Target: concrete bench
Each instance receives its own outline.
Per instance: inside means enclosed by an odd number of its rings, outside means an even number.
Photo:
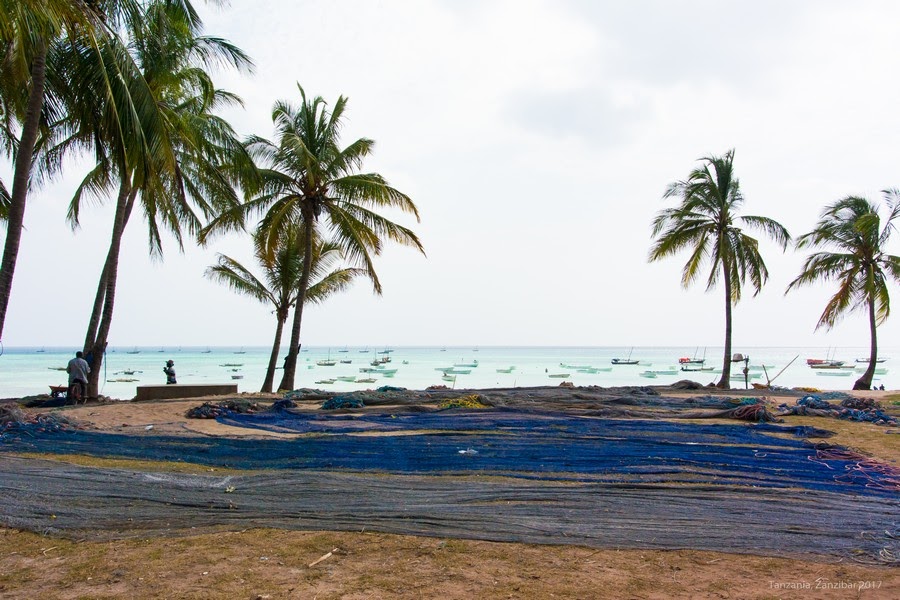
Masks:
[[[137,386],[135,401],[187,398],[215,395],[235,394],[239,391],[237,384],[172,384],[170,385],[147,385]]]

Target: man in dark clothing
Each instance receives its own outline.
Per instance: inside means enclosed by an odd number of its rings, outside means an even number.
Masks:
[[[166,382],[168,384],[177,384],[176,373],[174,367],[174,360],[168,360],[164,369],[165,374],[167,379]]]

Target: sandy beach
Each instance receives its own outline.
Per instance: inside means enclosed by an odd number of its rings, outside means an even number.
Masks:
[[[781,552],[711,551],[691,547],[691,541],[670,547],[618,547],[597,543],[519,543],[490,541],[473,536],[393,534],[384,524],[341,531],[329,530],[326,522],[311,529],[255,526],[257,521],[232,520],[220,525],[152,530],[106,528],[104,532],[55,527],[64,521],[68,494],[61,494],[59,511],[40,516],[47,528],[6,528],[0,531],[3,543],[1,591],[6,598],[157,597],[208,598],[532,598],[536,597],[603,598],[888,598],[900,595],[900,576],[889,560],[880,564],[863,556]],[[213,398],[151,402],[111,402],[56,410],[86,433],[125,436],[136,441],[149,434],[176,438],[290,440],[306,435],[237,427],[208,419],[187,419],[185,411]],[[42,451],[0,454],[0,460],[16,474],[29,465],[49,475],[57,464],[125,477],[151,473],[209,477],[228,476],[239,471],[195,463],[114,458]],[[821,417],[790,416],[784,425],[805,425],[837,433],[828,440],[896,468],[900,459],[900,436],[895,428]],[[516,394],[493,391],[493,402],[518,409],[527,401],[531,411],[560,393],[554,388]],[[564,410],[574,414],[597,409],[611,393],[576,389]],[[744,392],[660,389],[661,396],[686,402],[712,394],[744,396]],[[886,392],[865,392],[858,395],[878,399],[889,414],[898,415],[897,396]],[[408,406],[369,406],[353,414],[401,414]],[[776,396],[757,391],[768,408],[796,400],[796,395]],[[244,394],[239,399],[269,403],[279,397]],[[4,524],[15,523],[6,489]],[[300,411],[316,412],[321,401],[301,402]],[[695,419],[687,422],[735,424],[729,419]],[[238,489],[227,502],[240,503],[242,489]],[[742,525],[734,523],[733,535],[737,544]],[[779,511],[777,504],[768,507],[774,519]],[[497,506],[498,515],[509,509]]]

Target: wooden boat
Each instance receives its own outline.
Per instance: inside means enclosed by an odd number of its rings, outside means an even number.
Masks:
[[[321,366],[335,366],[336,362],[332,360],[321,360],[316,362],[316,365]]]
[[[846,368],[843,361],[835,361],[832,360],[828,361],[824,361],[808,365],[813,369],[839,369]]]
[[[475,360],[470,363],[454,363],[453,367],[463,367],[474,368],[478,366],[478,362],[479,361]]]
[[[334,384],[336,380],[334,379],[325,379],[321,380],[315,381],[315,384],[320,385],[327,385]]]
[[[343,364],[351,364],[352,362],[352,360],[346,359],[344,360],[340,360],[340,363]]]
[[[640,377],[649,378],[657,378],[657,374],[655,372],[649,371],[644,371],[640,373],[639,374]]]
[[[244,379],[243,378],[244,376],[242,375],[233,375],[230,377],[234,380]]]
[[[696,366],[687,366],[687,364],[683,364],[680,368],[681,371],[688,372],[710,372],[714,370],[714,367]]]
[[[375,378],[368,377],[370,378],[360,378],[356,379],[356,383],[373,383],[377,381]]]
[[[512,367],[504,368],[497,368],[496,371],[498,373],[512,373],[512,371],[516,368],[511,366]]]
[[[850,371],[837,371],[828,370],[824,371],[817,371],[816,374],[822,376],[848,376],[854,373]]]
[[[470,374],[472,370],[468,369],[463,369],[451,368],[443,371],[444,374],[450,374],[454,375],[461,374]]]
[[[337,379],[335,380],[346,382],[353,382],[357,379],[356,378],[355,376],[339,376],[335,378]]]
[[[857,358],[854,362],[861,363],[868,363],[870,359],[866,358]],[[888,358],[876,358],[875,362],[877,363],[881,363],[885,362]]]
[[[569,377],[571,375],[568,373],[553,373],[548,375],[551,378],[559,378],[564,379]]]
[[[696,348],[695,352],[693,357],[680,357],[678,360],[679,364],[697,364],[701,365],[705,363],[705,357],[706,349],[704,349],[704,355],[702,358],[698,358],[697,356],[699,348]]]
[[[632,359],[633,346],[629,352],[629,353],[627,358],[613,358],[611,361],[612,364],[617,365],[637,365],[640,361],[637,359]]]
[[[443,376],[442,374],[442,380],[450,382],[455,382],[456,378],[455,375],[444,374]]]
[[[613,358],[611,361],[612,364],[617,365],[635,365],[639,364],[639,360]]]

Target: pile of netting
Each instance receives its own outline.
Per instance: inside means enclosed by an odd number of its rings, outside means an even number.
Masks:
[[[28,413],[14,403],[0,404],[0,440],[4,440],[8,434],[20,434],[33,435],[37,433],[54,433],[77,427],[71,420],[58,413]]]
[[[186,418],[199,419],[215,419],[222,416],[233,414],[244,414],[253,413],[261,410],[258,404],[244,399],[231,399],[214,403],[206,402],[200,405],[189,409],[185,414]]]
[[[487,408],[490,406],[483,402],[481,396],[477,394],[473,394],[465,396],[446,400],[440,403],[438,407],[443,410],[452,409],[478,409]]]
[[[339,395],[328,399],[320,406],[324,410],[353,409],[361,408],[365,407],[363,401],[357,398],[350,396],[343,396]]]
[[[879,403],[872,399],[858,398],[848,396],[843,398],[840,404],[834,404],[817,395],[808,395],[797,400],[796,405],[790,406],[785,403],[779,406],[779,415],[795,415],[829,417],[873,423],[879,425],[898,426],[897,418],[884,412]]]
[[[854,451],[843,447],[826,444],[817,444],[816,453],[814,460],[821,461],[830,468],[828,461],[842,461],[845,471],[835,475],[835,479],[874,488],[895,491],[900,490],[900,467],[886,464]]]

